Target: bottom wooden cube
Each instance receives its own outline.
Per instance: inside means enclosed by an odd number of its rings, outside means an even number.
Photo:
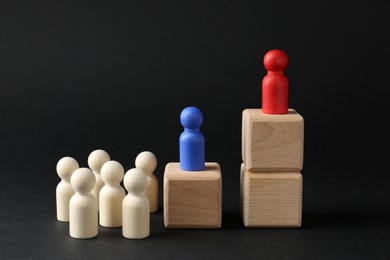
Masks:
[[[221,170],[218,163],[206,163],[204,171],[185,171],[180,169],[180,163],[168,163],[165,168],[164,179],[164,224],[166,228],[182,228],[186,229],[195,228],[215,229],[221,227],[222,203],[222,185]]]
[[[271,228],[275,227],[301,227],[302,211],[302,176],[300,172],[251,172],[247,171],[244,164],[241,164],[241,209],[244,225],[247,227],[267,227]]]

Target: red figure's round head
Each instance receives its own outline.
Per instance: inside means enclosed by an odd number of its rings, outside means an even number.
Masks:
[[[278,50],[270,50],[265,54],[264,59],[264,65],[267,71],[284,71],[286,68],[288,64],[288,59],[287,55],[284,51]]]

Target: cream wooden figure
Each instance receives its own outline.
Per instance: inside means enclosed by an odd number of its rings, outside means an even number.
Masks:
[[[99,200],[99,222],[101,226],[106,227],[122,227],[122,203],[125,196],[125,192],[120,183],[123,179],[124,175],[124,169],[120,163],[116,161],[107,161],[101,169],[101,177],[105,184],[100,191]]]
[[[98,235],[98,218],[97,203],[95,198],[92,194],[91,191],[95,184],[95,178],[93,173],[90,169],[86,168],[81,168],[76,170],[73,174],[71,178],[71,185],[75,192],[70,201],[69,208],[70,215],[69,228],[71,237],[79,239],[86,239],[94,237]]]
[[[124,185],[127,191],[129,192],[124,199],[122,208],[123,212],[122,222],[122,233],[125,238],[134,239],[140,239],[148,237],[150,233],[150,224],[149,201],[145,195],[145,191],[147,184],[147,177],[144,171],[140,169],[134,168],[126,172],[124,179]]]
[[[70,157],[64,157],[58,161],[56,168],[58,176],[62,179],[57,186],[56,191],[56,197],[57,219],[60,221],[65,222],[69,222],[69,202],[74,193],[74,191],[70,184],[70,180],[71,176],[75,170],[79,168],[79,164],[74,158]]]
[[[92,192],[92,193],[95,197],[96,198],[98,207],[99,207],[99,194],[101,189],[104,185],[104,183],[102,179],[101,180],[100,172],[102,167],[104,163],[110,161],[110,157],[108,153],[103,150],[99,149],[94,151],[89,155],[88,159],[88,163],[89,167],[93,172],[95,176],[96,180],[95,186],[93,187]]]
[[[150,208],[150,213],[154,213],[154,212],[158,211],[158,181],[157,177],[153,174],[157,166],[157,159],[155,155],[151,152],[147,151],[145,151],[141,153],[136,157],[135,164],[136,168],[138,168],[144,170],[147,175],[147,185],[145,193],[149,200]]]

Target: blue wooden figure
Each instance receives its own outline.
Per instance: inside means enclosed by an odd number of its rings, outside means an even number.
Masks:
[[[181,112],[180,119],[181,123],[184,128],[184,130],[180,136],[179,142],[180,158],[180,169],[188,171],[199,171],[204,170],[205,166],[205,142],[203,134],[200,132],[200,128],[203,122],[203,117],[202,113],[198,108],[194,107],[187,107]]]

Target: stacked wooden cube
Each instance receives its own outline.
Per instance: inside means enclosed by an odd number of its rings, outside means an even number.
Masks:
[[[265,94],[263,79],[263,109],[247,109],[242,112],[242,158],[243,162],[241,166],[241,207],[243,220],[245,227],[300,227],[302,216],[302,176],[301,172],[303,164],[304,121],[302,116],[292,109],[287,109],[286,103],[286,113],[280,113],[274,114],[264,111],[266,101],[264,101]]]

